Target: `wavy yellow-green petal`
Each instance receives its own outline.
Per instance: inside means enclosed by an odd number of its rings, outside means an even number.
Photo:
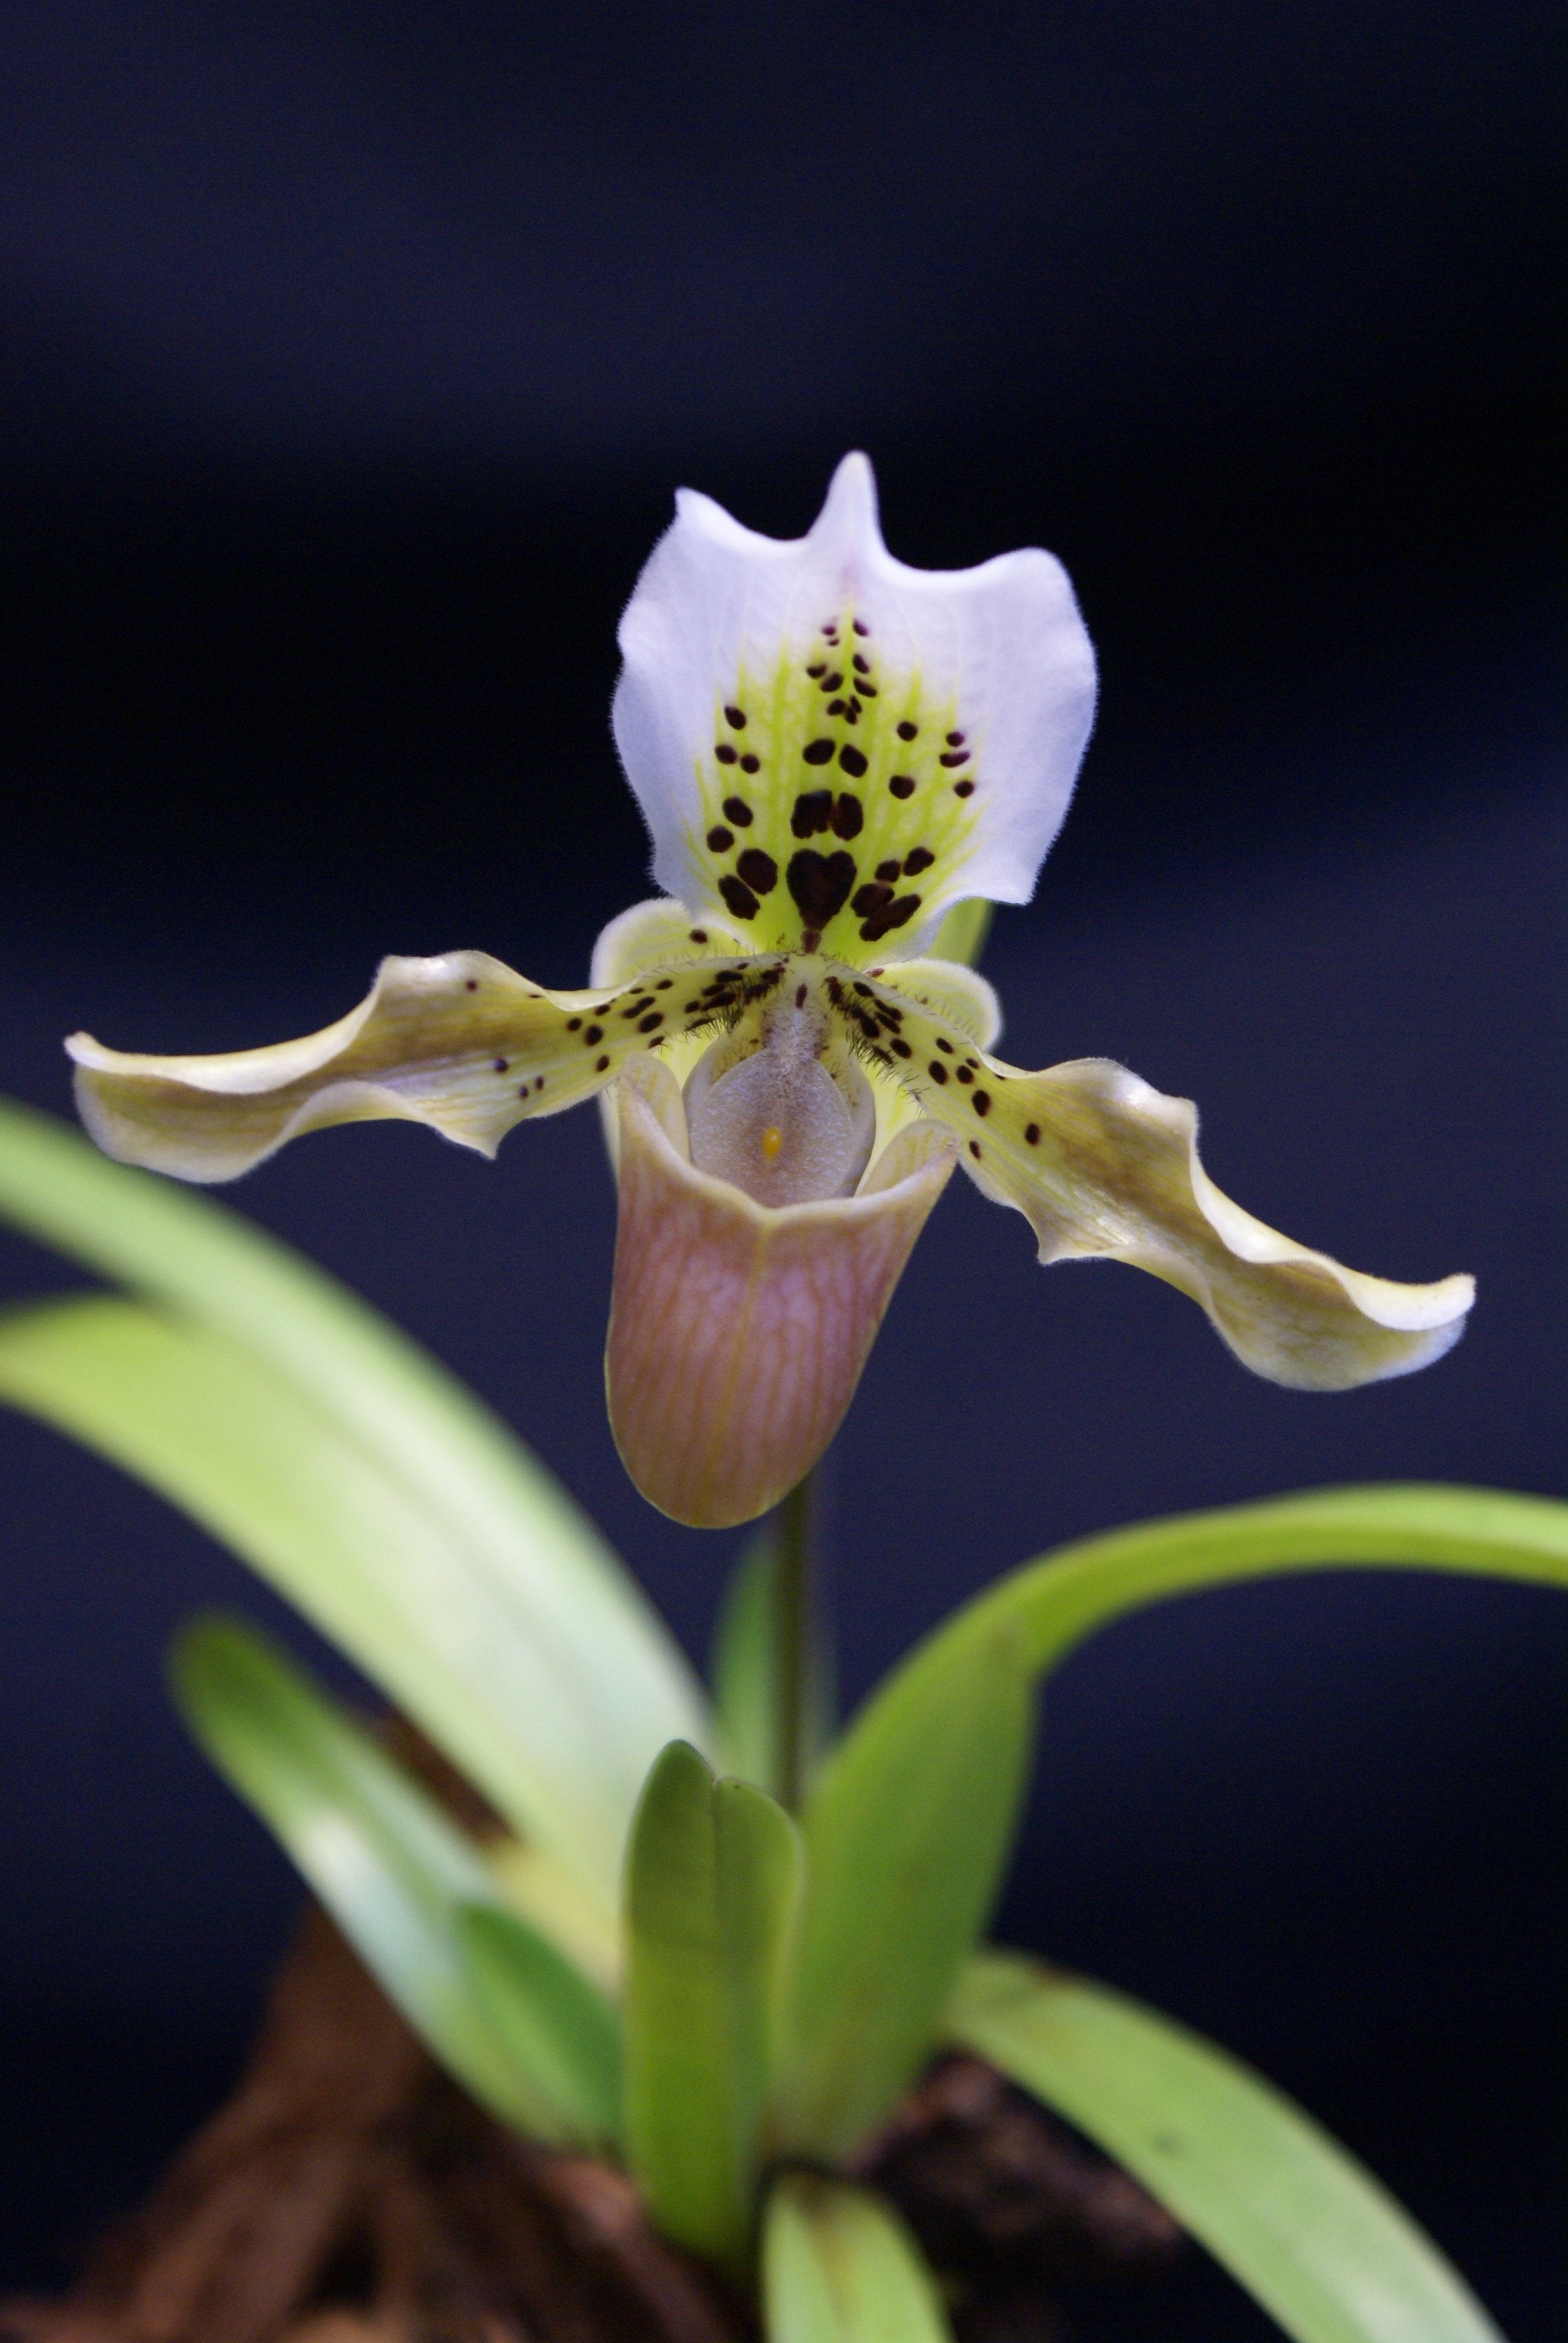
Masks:
[[[968,966],[933,956],[894,964],[877,972],[885,985],[959,1029],[982,1050],[990,1050],[1002,1031],[1002,1011],[998,995],[989,981]]]
[[[876,1066],[895,1077],[928,1116],[959,1133],[965,1143],[960,1160],[984,1193],[1023,1212],[1037,1233],[1040,1261],[1101,1257],[1147,1269],[1199,1302],[1228,1344],[1249,1367],[1278,1383],[1306,1389],[1343,1389],[1412,1371],[1437,1359],[1457,1341],[1474,1297],[1473,1281],[1464,1274],[1412,1286],[1355,1272],[1266,1226],[1217,1190],[1197,1158],[1197,1111],[1190,1101],[1165,1096],[1111,1061],[1083,1060],[1031,1073],[990,1057],[955,1023],[921,1010],[889,982],[846,974],[829,993]]]
[[[488,1156],[516,1122],[575,1106],[611,1081],[630,1060],[719,1021],[779,980],[769,963],[729,959],[651,968],[618,987],[568,992],[545,990],[488,955],[467,950],[424,959],[388,957],[366,1001],[338,1022],[303,1040],[214,1057],[156,1057],[113,1051],[84,1033],[70,1038],[79,1111],[93,1138],[111,1156],[195,1182],[238,1177],[304,1131],[366,1119],[417,1120]]]

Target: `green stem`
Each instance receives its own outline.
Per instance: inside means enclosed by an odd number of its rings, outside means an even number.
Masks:
[[[779,1513],[779,1546],[775,1584],[779,1713],[779,1775],[781,1801],[791,1812],[799,1812],[804,1796],[809,1753],[809,1708],[814,1698],[813,1650],[815,1591],[812,1544],[812,1483],[809,1473],[782,1502]]]

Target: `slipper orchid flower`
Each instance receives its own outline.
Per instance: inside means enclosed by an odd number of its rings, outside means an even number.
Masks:
[[[1029,1072],[993,1054],[1001,1020],[991,986],[943,948],[944,920],[963,904],[1025,902],[1066,810],[1093,715],[1094,657],[1065,573],[1043,550],[1017,550],[960,573],[922,573],[895,561],[881,544],[869,464],[850,455],[806,538],[779,543],[747,530],[706,498],[686,491],[623,616],[614,734],[652,838],[659,898],[622,913],[599,937],[587,990],[550,991],[478,951],[384,961],[369,997],[340,1021],[304,1040],[222,1057],[139,1057],[73,1037],[81,1115],[108,1153],[195,1182],[236,1177],[303,1131],[369,1117],[413,1118],[488,1156],[512,1125],[608,1092],[620,1205],[607,1363],[610,1419],[628,1471],[655,1505],[693,1525],[733,1525],[774,1504],[818,1460],[841,1421],[909,1252],[955,1166],[1031,1222],[1042,1262],[1101,1255],[1145,1268],[1195,1298],[1242,1362],[1281,1383],[1334,1390],[1414,1370],[1453,1344],[1473,1296],[1468,1277],[1408,1286],[1355,1272],[1271,1231],[1217,1191],[1197,1160],[1195,1109],[1101,1059]]]

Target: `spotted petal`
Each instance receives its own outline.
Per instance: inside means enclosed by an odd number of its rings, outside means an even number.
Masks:
[[[972,968],[934,958],[893,964],[884,979],[885,985],[959,1029],[983,1051],[991,1048],[1002,1031],[1001,1005],[993,987]]]
[[[727,1016],[769,980],[769,964],[719,958],[645,970],[620,986],[570,992],[548,992],[483,952],[457,952],[427,959],[387,958],[367,1001],[336,1024],[299,1041],[217,1057],[159,1057],[121,1053],[79,1033],[65,1045],[75,1061],[78,1111],[95,1141],[114,1157],[196,1182],[237,1177],[303,1131],[364,1119],[417,1120],[488,1156],[514,1123],[575,1105],[611,1081],[628,1061]]]
[[[1228,1344],[1251,1368],[1281,1384],[1337,1390],[1411,1372],[1439,1357],[1457,1341],[1473,1298],[1473,1280],[1459,1274],[1422,1286],[1396,1283],[1352,1271],[1267,1227],[1220,1192],[1196,1154],[1197,1111],[1190,1101],[1163,1095],[1111,1061],[1083,1060],[1032,1073],[1009,1066],[975,1046],[957,1024],[920,1011],[891,987],[862,978],[839,989],[870,1054],[897,1077],[923,1112],[962,1136],[964,1166],[985,1192],[1023,1212],[1038,1234],[1041,1262],[1100,1256],[1147,1269],[1200,1302]]]
[[[696,916],[718,908],[758,948],[822,948],[854,963],[920,952],[950,905],[965,898],[1025,902],[1066,809],[1092,718],[1093,655],[1064,570],[1040,549],[1015,551],[963,572],[921,572],[892,559],[880,540],[870,465],[857,454],[839,465],[821,515],[806,538],[781,543],[747,530],[707,498],[682,490],[676,520],[650,558],[620,626],[624,666],[613,709],[617,741],[654,840],[654,876]]]

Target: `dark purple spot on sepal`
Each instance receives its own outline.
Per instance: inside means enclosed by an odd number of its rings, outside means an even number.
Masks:
[[[829,830],[832,816],[833,799],[830,790],[823,789],[802,793],[797,798],[791,815],[791,829],[796,838],[804,839]]]
[[[906,895],[879,909],[865,920],[859,931],[862,941],[876,941],[891,930],[906,924],[920,908],[921,899],[916,895]]]
[[[802,849],[792,857],[785,873],[789,892],[807,927],[820,932],[846,905],[855,883],[857,870],[853,857],[841,850],[826,857],[812,849]]]

